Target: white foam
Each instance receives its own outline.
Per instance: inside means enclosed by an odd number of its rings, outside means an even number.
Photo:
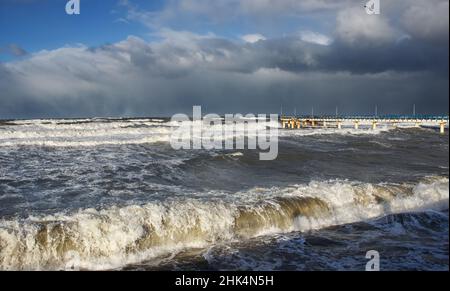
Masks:
[[[232,157],[241,157],[245,155],[241,152],[235,152],[233,153],[227,154],[227,156]]]
[[[147,120],[120,121],[102,122],[98,121],[94,122],[80,123],[84,120],[68,121],[40,121],[22,121],[18,123],[22,125],[0,127],[0,147],[19,146],[38,146],[61,147],[89,147],[101,145],[109,145],[138,144],[162,142],[168,142],[170,135],[170,129],[159,121]]]
[[[216,200],[212,194],[210,200],[185,199],[162,203],[149,203],[145,205],[133,205],[121,208],[113,207],[101,210],[86,209],[70,214],[61,213],[48,216],[32,217],[21,220],[0,220],[0,270],[34,270],[80,268],[95,270],[116,268],[129,264],[151,259],[161,254],[175,252],[185,248],[196,247],[203,247],[220,242],[271,233],[280,233],[294,231],[306,231],[324,227],[361,221],[389,214],[429,208],[433,209],[448,208],[449,184],[448,178],[436,177],[419,182],[417,185],[378,185],[356,182],[338,181],[313,182],[303,185],[296,185],[285,188],[256,188],[248,191],[231,194],[228,200]],[[327,206],[328,210],[317,209],[308,214],[300,214],[290,220],[288,208],[279,200],[281,197],[285,203],[291,198],[310,198],[319,199]],[[252,213],[259,224],[243,224],[257,229],[237,229],[237,222],[245,208],[248,213]],[[273,218],[267,216],[278,212]]]
[[[354,136],[363,135],[378,135],[382,133],[387,132],[394,129],[386,126],[384,127],[378,127],[377,129],[365,128],[356,129],[352,128],[344,128],[340,129],[334,128],[323,128],[297,129],[291,130],[293,129],[285,130],[281,131],[281,136],[304,136],[327,135],[356,135]]]
[[[13,121],[11,125],[0,126],[0,147],[29,146],[70,147],[92,147],[104,145],[116,145],[158,143],[162,142],[166,143],[170,142],[173,127],[179,126],[178,123],[152,119],[122,120],[103,120],[81,119],[79,120],[33,120]],[[321,129],[279,130],[280,137],[323,135],[368,135],[379,134],[390,129],[386,127],[380,127],[376,130],[368,129],[361,129],[357,130],[349,128],[340,129]],[[237,128],[237,132],[229,132],[222,134],[223,127],[219,125],[203,125],[203,136],[222,136],[222,140],[229,140],[237,136],[252,135],[248,132],[255,134],[259,130],[265,130],[267,126],[273,128],[280,128],[280,123],[272,121],[264,124],[256,123],[250,123],[248,130]],[[266,131],[270,134],[277,134],[272,131]],[[195,140],[203,137],[193,136]]]

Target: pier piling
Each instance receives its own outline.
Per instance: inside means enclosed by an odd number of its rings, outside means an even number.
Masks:
[[[446,122],[442,121],[440,124],[440,134],[445,134],[445,130]]]
[[[377,129],[377,125],[378,125],[376,121],[372,122],[372,130],[376,130]]]

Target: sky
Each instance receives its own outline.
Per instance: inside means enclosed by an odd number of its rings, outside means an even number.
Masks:
[[[80,15],[67,15],[65,9],[68,0],[0,0],[0,119],[27,118],[170,116],[177,113],[191,113],[193,105],[201,105],[207,113],[279,113],[282,105],[284,113],[308,114],[313,109],[318,114],[334,114],[338,106],[340,114],[372,114],[377,106],[379,114],[411,114],[415,103],[417,114],[449,114],[449,0],[380,0],[381,11],[380,15],[368,15],[365,8],[366,1],[350,0],[80,0]]]

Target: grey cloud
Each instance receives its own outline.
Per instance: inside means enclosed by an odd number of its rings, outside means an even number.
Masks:
[[[0,118],[23,117],[118,116],[169,115],[180,112],[189,112],[192,105],[203,105],[210,112],[277,112],[281,104],[297,107],[299,112],[307,113],[314,104],[317,112],[332,113],[337,104],[343,113],[371,113],[375,104],[385,113],[409,113],[413,102],[425,113],[446,113],[449,101],[448,62],[448,13],[440,18],[430,17],[434,12],[440,14],[449,1],[431,0],[434,6],[428,7],[423,0],[399,1],[383,1],[382,15],[370,17],[362,14],[364,10],[354,9],[355,1],[343,1],[338,4],[333,1],[282,1],[192,0],[175,1],[161,13],[141,11],[125,0],[123,4],[130,8],[128,17],[155,28],[164,25],[165,21],[183,11],[216,19],[217,13],[226,18],[241,15],[260,17],[271,13],[270,18],[285,15],[314,11],[314,13],[335,12],[336,30],[318,42],[313,40],[320,35],[311,31],[308,39],[301,33],[251,43],[223,38],[213,34],[200,35],[190,32],[159,28],[154,32],[160,41],[148,42],[134,36],[120,42],[99,47],[66,47],[51,51],[38,52],[18,61],[0,64]],[[429,10],[419,10],[425,5]]]
[[[210,35],[205,36],[184,32],[164,31],[165,38],[159,42],[147,42],[135,36],[121,42],[96,48],[70,47],[37,53],[24,60],[0,65],[0,86],[1,96],[0,118],[13,117],[129,115],[164,115],[180,112],[187,112],[192,105],[201,104],[216,112],[277,112],[281,103],[296,105],[299,109],[315,105],[318,112],[330,112],[337,104],[351,112],[363,113],[372,108],[373,100],[378,100],[380,108],[384,104],[394,112],[409,109],[409,103],[414,102],[429,112],[440,113],[448,104],[448,53],[445,48],[432,46],[408,39],[401,42],[387,43],[381,47],[349,47],[347,43],[335,42],[328,46],[314,44],[303,41],[297,36],[266,40],[253,43],[236,42]]]
[[[406,32],[410,34],[414,38],[426,41],[430,41],[436,43],[448,43],[449,39],[449,0],[424,0],[418,1],[416,0],[406,9],[401,19],[402,25]]]

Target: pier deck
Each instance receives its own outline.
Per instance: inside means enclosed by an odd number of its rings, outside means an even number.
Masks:
[[[284,116],[279,119],[284,129],[320,128],[334,128],[341,129],[345,126],[350,126],[357,130],[363,127],[369,127],[375,130],[378,126],[383,125],[391,126],[395,128],[403,124],[412,125],[416,127],[438,127],[441,134],[445,134],[445,129],[448,128],[449,120],[449,116],[398,117],[361,117],[356,116],[338,117],[329,117],[325,116],[321,117],[302,117]]]

